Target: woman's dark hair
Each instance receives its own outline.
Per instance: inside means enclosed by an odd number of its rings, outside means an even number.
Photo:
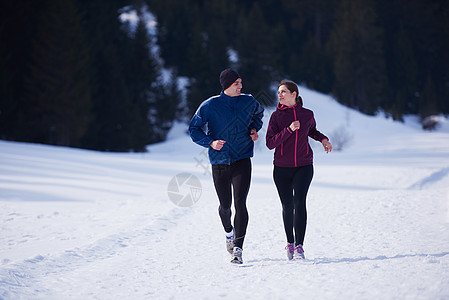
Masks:
[[[284,80],[279,83],[278,88],[278,90],[280,86],[286,86],[287,88],[291,93],[296,92],[296,103],[300,103],[301,106],[303,106],[303,101],[301,97],[300,95],[299,97],[299,91],[298,86],[293,82],[288,80]]]

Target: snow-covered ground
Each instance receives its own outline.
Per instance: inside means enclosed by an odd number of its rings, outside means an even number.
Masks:
[[[248,201],[250,221],[246,238],[242,266],[231,265],[217,211],[218,203],[211,178],[206,152],[185,135],[186,126],[178,124],[171,132],[167,142],[150,146],[147,154],[116,154],[31,144],[0,141],[0,299],[313,299],[449,299],[449,122],[443,118],[441,127],[433,132],[423,132],[410,117],[404,125],[381,116],[368,117],[340,105],[330,98],[303,88],[300,92],[307,107],[314,111],[319,130],[335,139],[348,138],[341,151],[325,154],[318,143],[311,141],[315,154],[315,174],[308,198],[308,225],[305,242],[306,262],[287,261],[280,203],[272,179],[272,152],[265,148],[263,128],[253,161],[253,178]],[[200,186],[176,185],[180,173],[199,179]],[[172,202],[176,193],[198,202],[182,208]],[[265,127],[271,112],[266,111]]]

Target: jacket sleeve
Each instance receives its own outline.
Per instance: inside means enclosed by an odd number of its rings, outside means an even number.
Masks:
[[[252,118],[252,122],[250,125],[250,129],[254,128],[258,131],[262,128],[263,122],[262,120],[264,112],[264,109],[257,100],[254,99],[255,103],[256,103],[254,112]]]
[[[309,130],[308,136],[315,140],[320,142],[324,140],[329,138],[316,129],[316,122],[313,116],[312,117],[312,124]]]
[[[288,127],[280,129],[279,128],[276,118],[274,114],[271,115],[266,135],[266,146],[271,150],[281,145],[287,138],[291,136],[292,132]]]
[[[211,137],[207,135],[206,134],[203,129],[207,123],[204,118],[202,110],[205,107],[200,107],[192,118],[189,125],[189,134],[192,140],[192,141],[201,146],[208,148],[212,142],[213,141]]]

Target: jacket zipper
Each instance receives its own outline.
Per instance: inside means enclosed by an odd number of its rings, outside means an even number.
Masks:
[[[231,117],[233,121],[236,117],[235,110],[235,103],[233,98],[230,103],[230,107],[232,116]],[[229,152],[228,161],[228,163],[229,167],[231,164],[232,159],[231,156],[231,152]],[[228,127],[228,131],[229,133],[229,129]],[[228,124],[230,123],[229,121]]]
[[[298,130],[296,130],[295,133],[296,133],[295,142],[295,153],[294,155],[295,167],[297,167],[297,154],[298,138]],[[294,113],[294,118],[296,122],[297,120],[296,110],[294,107],[293,109]]]

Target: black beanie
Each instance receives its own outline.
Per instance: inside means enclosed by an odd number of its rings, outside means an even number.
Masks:
[[[234,70],[230,68],[229,68],[222,71],[219,78],[221,86],[222,86],[223,90],[225,90],[231,86],[238,78],[241,78],[239,74]]]

